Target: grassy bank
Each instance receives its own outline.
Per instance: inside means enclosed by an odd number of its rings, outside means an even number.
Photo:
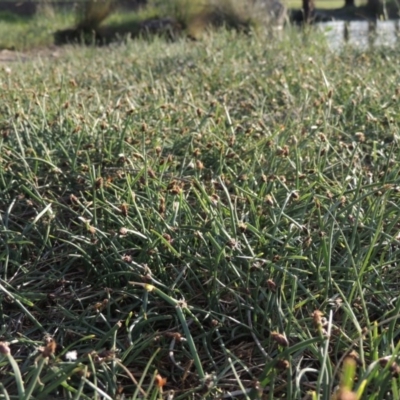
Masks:
[[[32,17],[22,17],[8,13],[0,13],[0,50],[15,50],[24,51],[52,45],[54,41],[53,35],[56,30],[71,27],[75,22],[75,15],[71,13],[55,13],[48,9],[46,12],[42,11]]]
[[[0,70],[1,100],[0,135],[0,290],[1,294],[0,325],[0,347],[0,397],[45,399],[148,398],[199,399],[232,398],[301,399],[309,392],[316,398],[329,399],[339,381],[343,360],[349,353],[356,364],[355,390],[363,391],[365,399],[399,398],[398,340],[400,223],[399,202],[399,49],[331,53],[322,38],[301,36],[298,31],[284,32],[281,40],[221,32],[199,42],[137,41],[105,48],[65,48],[60,58],[4,65]]]

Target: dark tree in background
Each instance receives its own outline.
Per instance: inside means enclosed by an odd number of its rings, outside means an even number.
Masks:
[[[13,13],[22,16],[31,16],[35,14],[37,9],[37,3],[36,3],[32,1],[21,1],[21,2],[13,0],[0,0],[0,11]]]
[[[304,21],[307,23],[311,21],[312,15],[314,11],[315,7],[315,0],[303,0],[303,5]]]
[[[378,17],[384,14],[384,10],[383,1],[381,0],[368,0],[367,3],[368,10],[376,17]]]
[[[117,3],[120,6],[127,9],[135,9],[139,6],[143,6],[143,5],[147,4],[147,0],[118,0]]]

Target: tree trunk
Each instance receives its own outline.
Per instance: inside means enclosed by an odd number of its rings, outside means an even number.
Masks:
[[[304,18],[304,22],[309,23],[310,21],[315,8],[315,5],[314,0],[303,0],[303,8]]]
[[[345,7],[355,7],[355,0],[345,0]]]

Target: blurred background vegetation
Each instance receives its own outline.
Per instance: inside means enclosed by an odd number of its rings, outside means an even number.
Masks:
[[[1,0],[0,5],[0,19],[3,31],[0,25],[0,49],[26,49],[41,45],[60,44],[75,42],[106,44],[118,38],[152,35],[163,35],[172,40],[183,34],[192,39],[197,39],[210,27],[224,26],[231,29],[247,32],[257,29],[281,26],[288,21],[300,22],[304,19],[310,19],[303,10],[307,7],[315,20],[379,18],[398,18],[398,0],[313,0],[127,0],[28,0],[24,1],[10,0]],[[12,24],[12,29],[6,24]]]

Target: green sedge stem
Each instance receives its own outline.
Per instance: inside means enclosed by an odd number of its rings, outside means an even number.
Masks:
[[[46,363],[47,359],[41,356],[37,367],[35,373],[32,378],[24,398],[25,400],[29,400],[39,380],[39,377],[45,363]]]
[[[184,331],[186,339],[196,367],[198,373],[201,380],[205,380],[205,375],[202,366],[193,338],[191,334],[188,326],[181,306],[177,304],[176,310]]]
[[[17,363],[11,354],[6,354],[6,356],[13,369],[17,386],[18,393],[20,399],[25,399],[25,389],[24,384],[21,373],[19,367]]]

